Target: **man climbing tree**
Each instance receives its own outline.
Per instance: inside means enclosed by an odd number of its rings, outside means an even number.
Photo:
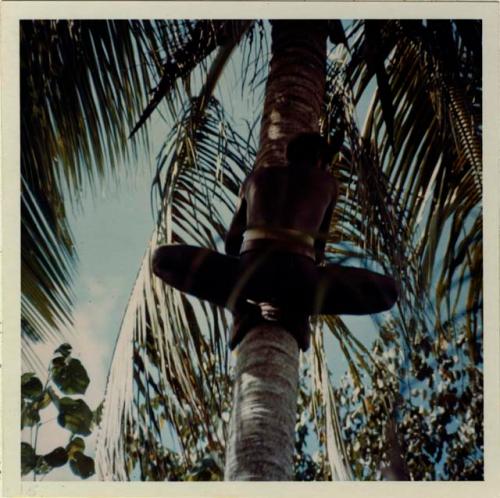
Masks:
[[[236,262],[236,270],[224,290],[220,305],[232,307],[235,317],[230,345],[238,350],[232,358],[223,350],[225,315],[215,306],[195,306],[150,275],[150,250],[145,253],[124,315],[110,373],[96,467],[101,480],[221,479],[225,453],[225,479],[293,479],[295,440],[303,449],[308,426],[312,421],[318,442],[318,472],[307,472],[310,479],[380,479],[380,468],[392,460],[383,443],[402,449],[411,479],[477,479],[483,468],[482,413],[482,126],[482,20],[259,21],[159,20],[153,21],[22,21],[20,25],[22,136],[22,333],[30,342],[50,337],[55,317],[69,317],[70,262],[75,254],[60,188],[66,180],[70,198],[79,199],[86,184],[94,185],[123,161],[128,131],[149,133],[144,125],[158,106],[173,126],[160,151],[153,183],[159,216],[149,247],[176,241],[214,249],[221,236],[236,193],[256,154],[252,175],[243,185],[239,207],[227,239],[228,256],[180,246],[164,250],[166,271],[177,253],[186,255],[184,281],[177,265],[172,266],[183,288],[193,291],[199,266],[216,273],[205,297],[212,300],[221,287],[219,265],[206,265],[211,260]],[[380,332],[371,354],[341,317],[318,321],[305,380],[311,380],[311,396],[301,401],[300,421],[297,415],[298,341],[307,348],[307,315],[328,309],[327,288],[336,307],[350,291],[358,313],[372,298],[391,301],[395,286],[389,278],[366,273],[355,286],[355,271],[320,263],[327,231],[330,255],[369,258],[403,281],[397,312],[372,329]],[[337,192],[327,174],[314,191],[301,185],[300,198],[291,200],[290,178],[308,170],[321,177],[320,146],[309,148],[301,168],[292,144],[305,133],[333,142],[338,125],[347,133],[335,174],[341,182]],[[327,355],[320,328],[331,333],[349,364],[351,384],[339,393],[328,368],[339,359]],[[226,112],[239,97],[265,100],[258,141],[254,109],[247,108],[248,133]],[[232,59],[241,68],[241,97],[217,84]],[[311,225],[301,226],[288,206],[299,202],[324,208]],[[361,132],[356,115],[369,93],[373,95]],[[352,416],[366,410],[361,426],[352,429]],[[383,362],[394,352],[395,379]],[[387,418],[395,420],[394,437],[386,435]],[[428,384],[420,396],[406,386]],[[261,194],[278,176],[271,196]],[[332,227],[327,212],[336,203]],[[287,262],[274,265],[279,250]],[[228,368],[228,357],[235,360],[235,368]],[[327,35],[334,46],[326,52]]]
[[[397,295],[396,285],[392,278],[363,269],[330,264],[322,266],[326,241],[337,194],[336,180],[326,169],[329,153],[327,145],[319,134],[303,133],[292,139],[287,148],[287,163],[259,169],[250,174],[242,186],[238,206],[226,238],[226,255],[207,249],[184,245],[165,245],[156,250],[153,259],[153,269],[156,275],[177,289],[231,310],[235,316],[229,345],[232,350],[241,342],[246,332],[263,321],[279,321],[295,338],[303,352],[309,348],[308,316],[316,314],[372,314],[389,309],[395,302]]]
[[[337,192],[335,181],[324,169],[328,161],[325,143],[318,134],[325,89],[325,62],[327,23],[323,21],[272,21],[273,58],[270,63],[260,135],[260,143],[253,171],[241,187],[240,203],[226,237],[226,255],[202,248],[185,245],[163,246],[155,252],[152,263],[154,272],[170,285],[178,289],[232,310],[235,316],[230,342],[232,348],[240,344],[236,361],[232,412],[226,449],[225,480],[290,480],[292,476],[298,376],[298,348],[307,349],[309,342],[307,315],[318,313],[368,313],[390,308],[397,297],[393,279],[362,270],[332,266],[320,267]]]

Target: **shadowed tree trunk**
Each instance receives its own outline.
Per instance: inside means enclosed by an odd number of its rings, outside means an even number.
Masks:
[[[409,481],[411,478],[407,466],[403,457],[403,451],[399,442],[397,432],[397,426],[394,412],[388,420],[385,430],[385,437],[387,444],[387,452],[389,459],[389,466],[382,468],[382,473],[386,480],[393,481]]]
[[[227,445],[225,480],[291,480],[293,467],[294,433],[297,397],[299,351],[295,339],[279,327],[270,325],[252,329],[239,346],[235,376],[233,408]]]
[[[249,332],[238,348],[236,361],[233,406],[226,452],[225,480],[293,480],[294,433],[296,412],[298,377],[298,346],[292,335],[278,325],[257,326]],[[264,167],[282,164],[285,160],[286,143],[299,132],[318,131],[325,90],[326,21],[275,21],[272,25],[272,56],[267,84],[259,147],[255,167]]]

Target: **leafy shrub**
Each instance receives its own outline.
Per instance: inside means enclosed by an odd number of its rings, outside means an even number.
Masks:
[[[29,442],[21,441],[21,472],[23,476],[33,472],[34,481],[39,476],[44,476],[54,469],[68,464],[73,473],[83,479],[87,479],[95,473],[95,467],[94,460],[84,453],[85,449],[85,441],[81,436],[85,437],[90,435],[92,431],[99,422],[102,410],[102,404],[93,412],[82,398],[74,399],[73,395],[84,395],[90,382],[86,370],[79,360],[71,356],[72,345],[65,343],[54,351],[54,355],[48,367],[48,377],[44,386],[40,380],[33,372],[24,373],[21,377],[21,430],[30,426],[32,438]],[[69,439],[65,447],[60,446],[43,455],[37,453],[37,441],[39,431],[43,424],[41,413],[51,405],[58,411],[57,421],[61,427],[69,431]]]

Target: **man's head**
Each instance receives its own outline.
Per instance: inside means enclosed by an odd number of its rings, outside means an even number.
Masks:
[[[329,159],[329,149],[325,140],[320,134],[310,132],[308,133],[300,133],[290,140],[287,147],[286,156],[288,163],[293,166],[309,166],[325,168]]]

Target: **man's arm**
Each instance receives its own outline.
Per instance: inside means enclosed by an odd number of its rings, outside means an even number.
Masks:
[[[243,234],[246,229],[247,219],[246,215],[247,205],[243,192],[243,187],[240,191],[240,195],[236,209],[236,211],[225,238],[225,249],[227,255],[239,256],[241,246],[243,241]]]
[[[320,226],[319,233],[315,241],[314,247],[316,260],[316,264],[319,264],[323,262],[325,249],[332,217],[337,198],[338,186],[337,188],[337,183],[335,180],[334,187],[331,201],[326,211]]]

